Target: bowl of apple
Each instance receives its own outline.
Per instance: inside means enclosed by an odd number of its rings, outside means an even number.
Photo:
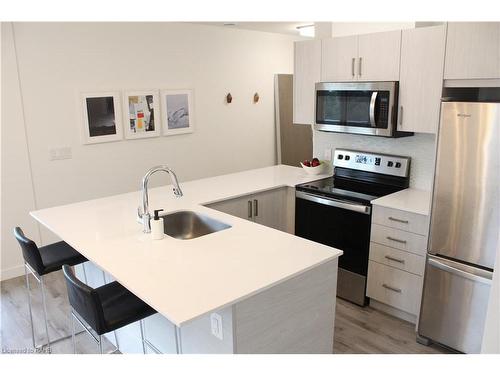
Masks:
[[[307,173],[313,175],[318,175],[322,173],[325,169],[326,164],[324,161],[320,161],[318,158],[314,158],[310,161],[306,160],[300,163],[302,167],[306,172]]]

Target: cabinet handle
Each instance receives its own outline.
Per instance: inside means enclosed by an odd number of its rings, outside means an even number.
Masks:
[[[249,199],[248,204],[248,218],[252,218],[252,203]]]
[[[359,75],[361,78],[362,74],[362,57],[359,57]]]
[[[403,292],[402,291],[400,288],[396,288],[388,285],[384,283],[385,284],[382,284],[383,287],[389,290],[399,293]]]
[[[403,122],[403,106],[400,106],[399,120],[399,124],[401,125],[402,128]]]
[[[352,72],[352,77],[355,77],[355,60],[356,60],[353,56],[352,60],[352,64],[351,68]]]
[[[407,242],[406,240],[402,240],[398,239],[388,236],[387,235],[386,239],[396,242],[404,244],[408,243]]]
[[[389,220],[401,223],[408,224],[409,222],[408,220],[404,220],[392,217],[388,217]]]
[[[385,258],[389,260],[397,262],[403,264],[406,262],[402,259],[395,258],[387,255],[385,255]]]
[[[258,200],[254,199],[254,214],[256,218],[258,215]]]

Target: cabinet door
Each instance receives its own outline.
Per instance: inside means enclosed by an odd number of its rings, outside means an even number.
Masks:
[[[241,218],[249,220],[253,220],[252,213],[252,209],[253,199],[251,195],[241,197],[222,201],[206,205],[207,207]]]
[[[322,40],[322,53],[321,76],[321,81],[352,81],[356,80],[357,65],[356,64],[358,53],[358,36],[350,36],[346,37],[332,38]]]
[[[403,30],[402,35],[401,60],[401,69],[399,93],[398,131],[410,131],[422,133],[435,133],[439,123],[440,103],[443,81],[443,69],[445,49],[445,26],[434,26]]]
[[[359,81],[399,81],[400,64],[401,30],[394,31],[368,34],[364,35],[359,35],[358,40],[358,58],[356,75]]]
[[[303,41],[295,42],[294,57],[293,94],[293,124],[314,124],[314,118],[315,83],[320,81],[321,65],[321,40],[312,40],[310,41]]]
[[[446,54],[444,79],[477,79],[500,78],[500,22],[460,22],[458,23],[449,23],[446,44]]]
[[[271,190],[256,194],[253,196],[254,202],[253,200],[254,205],[253,210],[254,220],[258,223],[278,230],[287,231],[287,188],[280,188],[278,189]]]

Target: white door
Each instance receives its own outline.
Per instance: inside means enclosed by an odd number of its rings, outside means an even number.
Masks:
[[[255,222],[278,230],[287,231],[287,188],[278,188],[253,195],[253,214]]]
[[[398,81],[399,77],[401,38],[401,30],[394,31],[359,35],[358,40],[358,53],[357,70],[356,72],[358,81]]]
[[[309,41],[303,41],[295,42],[294,57],[293,94],[293,124],[314,124],[314,118],[315,83],[320,81],[321,67],[321,40],[311,40]]]
[[[226,200],[206,205],[208,207],[240,218],[249,220],[253,221],[252,208],[253,200],[252,195],[249,195],[238,198]]]
[[[453,22],[448,24],[448,29],[446,47],[446,55],[444,79],[477,79],[500,78],[500,22]]]
[[[321,81],[332,81],[336,82],[343,81],[352,81],[356,80],[358,49],[358,36],[349,36],[347,37],[332,38],[322,40],[322,53],[321,76]]]
[[[398,130],[422,133],[436,133],[439,122],[440,104],[443,82],[443,71],[446,31],[444,26],[426,27],[403,30],[402,35],[401,58],[401,68],[399,94]]]

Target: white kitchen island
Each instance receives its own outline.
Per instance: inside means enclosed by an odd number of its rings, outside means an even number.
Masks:
[[[31,212],[33,217],[90,260],[84,265],[90,285],[97,286],[115,279],[159,312],[145,320],[145,330],[150,352],[170,353],[332,353],[338,259],[342,251],[294,236],[288,233],[206,207],[218,202],[277,189],[291,189],[297,184],[325,177],[308,175],[300,168],[281,165],[182,183],[183,197],[174,198],[171,185],[149,189],[150,210],[163,208],[166,213],[188,210],[203,214],[227,224],[230,228],[193,239],[181,240],[166,236],[163,240],[155,241],[147,234],[142,233],[142,225],[137,222],[136,215],[141,196],[140,191]],[[139,323],[117,330],[118,343],[122,352],[142,352]],[[293,204],[293,195],[289,195],[283,202]],[[167,176],[159,174],[154,178],[167,180]],[[107,334],[110,341],[115,342],[114,334]],[[288,206],[288,215],[293,214]]]

